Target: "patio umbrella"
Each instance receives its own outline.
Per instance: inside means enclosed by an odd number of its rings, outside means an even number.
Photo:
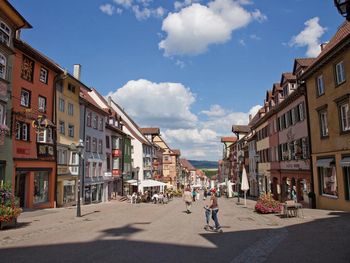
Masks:
[[[246,207],[246,193],[248,189],[249,191],[249,186],[246,170],[244,166],[243,165],[242,178],[241,190],[245,191],[244,192],[244,196],[245,204]]]

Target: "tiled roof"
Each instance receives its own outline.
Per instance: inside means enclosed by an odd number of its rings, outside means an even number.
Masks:
[[[84,100],[94,107],[96,109],[105,113],[105,114],[109,114],[108,110],[106,109],[104,109],[98,105],[94,99],[90,96],[88,90],[83,87],[80,87],[80,98]]]
[[[324,59],[326,59],[328,54],[335,48],[350,36],[350,23],[349,21],[345,21],[339,28],[338,30],[328,43],[314,60],[307,70],[306,70],[302,76],[306,77],[319,63],[320,62]]]
[[[187,159],[181,158],[180,161],[181,165],[189,170],[196,170],[196,169]]]
[[[172,149],[173,154],[180,156],[181,154],[180,150],[178,149]]]
[[[160,130],[159,128],[155,128],[149,127],[151,128],[140,128],[140,131],[145,135],[158,135],[160,134]]]
[[[237,133],[249,133],[250,131],[250,126],[248,125],[233,125],[232,128],[232,132]]]
[[[282,86],[283,82],[283,80],[288,81],[296,81],[296,76],[291,72],[286,72],[282,73],[280,85]]]
[[[312,64],[315,59],[316,58],[296,58],[295,60],[300,66],[304,67],[308,67]]]
[[[221,137],[221,141],[222,143],[227,142],[236,142],[237,140],[237,138],[232,136],[228,137]]]

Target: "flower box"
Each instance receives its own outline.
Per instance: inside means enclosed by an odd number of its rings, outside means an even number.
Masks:
[[[5,185],[1,184],[0,187],[0,229],[1,229],[6,226],[13,226],[17,224],[17,219],[20,214],[22,210],[19,206],[18,201],[13,194],[11,190],[11,186],[5,184]]]
[[[16,226],[17,224],[17,218],[11,218],[10,220],[6,221],[0,221],[0,230],[3,230],[3,228]]]

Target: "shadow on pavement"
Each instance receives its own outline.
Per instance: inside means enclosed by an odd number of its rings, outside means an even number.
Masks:
[[[157,242],[157,232],[149,233],[155,237],[153,242],[135,241],[127,239],[144,229],[139,229],[131,224],[119,228],[102,230],[100,238],[90,242],[72,243],[10,248],[0,248],[1,262],[137,262],[147,263],[152,262],[233,262],[338,262],[349,262],[350,256],[349,246],[350,242],[350,213],[329,212],[333,218],[321,219],[310,222],[302,223],[286,227],[218,233],[198,233],[205,239],[210,242],[212,246],[202,247],[195,244],[187,245],[165,243]],[[172,226],[167,227],[178,227],[180,232],[182,226]],[[139,224],[150,224],[148,222]]]

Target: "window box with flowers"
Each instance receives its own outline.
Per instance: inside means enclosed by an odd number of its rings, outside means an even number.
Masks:
[[[20,214],[23,210],[19,207],[19,203],[18,201],[12,193],[11,190],[11,186],[10,186],[6,184],[1,184],[0,187],[0,230],[7,226],[15,226],[17,223],[17,219]]]

